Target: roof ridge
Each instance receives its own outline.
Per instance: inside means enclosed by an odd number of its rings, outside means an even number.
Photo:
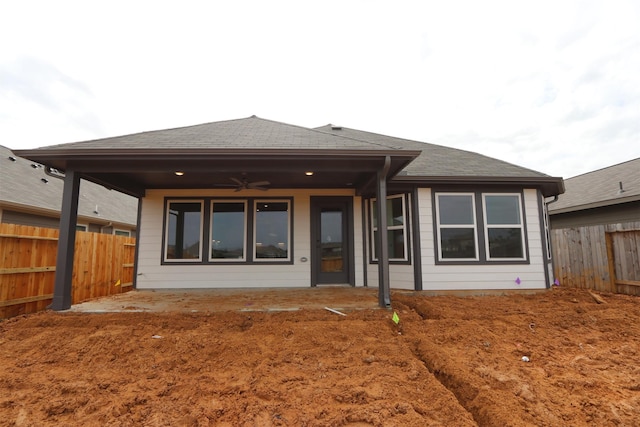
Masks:
[[[348,136],[344,135],[340,135],[325,131],[315,128],[306,127],[299,125],[291,124],[284,122],[268,119],[263,118],[253,115],[248,118],[253,118],[269,122],[288,126],[302,129],[331,136],[340,139],[346,139],[361,142],[366,144],[375,146],[382,147],[393,150],[400,150],[396,147],[391,147],[387,145]]]
[[[390,145],[369,141],[367,140],[344,135],[338,135],[334,133],[322,130],[318,128],[309,128],[309,130],[337,137],[351,140],[361,142],[367,143],[367,144],[394,150],[398,150],[398,148],[389,146]],[[355,130],[357,131],[359,130],[344,127],[340,126],[341,129]],[[328,126],[332,126],[330,123]],[[363,130],[359,132],[364,132]]]

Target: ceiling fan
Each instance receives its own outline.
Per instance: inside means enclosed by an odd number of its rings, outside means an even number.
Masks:
[[[250,182],[247,177],[243,173],[243,177],[240,179],[233,177],[229,179],[234,182],[237,186],[235,190],[237,192],[243,190],[253,189],[254,190],[267,191],[268,189],[264,187],[270,185],[270,182],[265,180],[261,181]]]

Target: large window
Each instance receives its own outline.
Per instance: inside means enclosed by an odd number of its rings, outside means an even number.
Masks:
[[[246,249],[246,201],[212,201],[211,226],[211,248],[210,252],[212,260],[228,260],[245,261]]]
[[[387,215],[387,224],[386,224],[388,256],[390,261],[408,261],[408,255],[407,230],[406,199],[405,195],[388,196],[386,203]],[[372,245],[373,261],[377,261],[378,257],[377,248],[375,244],[379,230],[377,214],[377,200],[372,198],[370,208],[372,221],[371,238]]]
[[[164,246],[163,262],[220,263],[284,262],[292,260],[291,247],[291,199],[224,199],[204,198],[196,200],[167,200],[165,213]],[[205,213],[204,206],[209,206]]]
[[[201,260],[202,246],[202,231],[203,205],[202,201],[167,201],[167,208],[165,242],[165,260],[184,260],[188,261]]]
[[[486,250],[488,260],[511,259],[524,259],[524,237],[522,215],[520,204],[520,196],[512,194],[483,194],[484,218]]]
[[[438,262],[513,261],[526,261],[525,233],[521,195],[509,193],[435,193],[435,204]],[[476,204],[481,204],[481,209],[476,209]]]
[[[447,194],[445,193],[436,195],[437,216],[439,249],[439,260],[478,260],[477,241],[477,233],[475,209],[475,202],[473,194]]]
[[[290,221],[289,216],[289,202],[285,201],[256,201],[255,205],[254,238],[254,254],[255,260],[289,259],[289,225]]]

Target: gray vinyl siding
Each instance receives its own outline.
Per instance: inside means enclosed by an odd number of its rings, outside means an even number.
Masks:
[[[556,214],[550,211],[550,223],[552,229],[557,229],[588,226],[606,224],[613,224],[640,221],[640,201],[614,205],[571,212]],[[552,203],[549,208],[554,208]]]
[[[55,228],[55,229],[59,228],[59,218],[15,211],[5,209],[2,214],[1,223],[7,223],[21,225],[38,227]]]

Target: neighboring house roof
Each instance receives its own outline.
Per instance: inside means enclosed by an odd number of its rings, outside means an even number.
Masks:
[[[46,174],[42,165],[15,155],[9,148],[0,145],[0,205],[11,209],[58,216],[62,205],[63,180]],[[98,223],[106,223],[110,222],[135,227],[137,220],[137,199],[116,191],[109,190],[99,185],[89,181],[81,180],[78,216],[86,220],[94,220]]]
[[[367,174],[380,169],[380,159],[386,156],[391,159],[389,174],[393,182],[429,185],[440,183],[455,184],[465,183],[531,185],[540,187],[546,197],[563,192],[562,179],[544,174],[475,153],[441,146],[328,125],[320,128],[312,129],[264,119],[253,116],[248,118],[218,122],[52,146],[21,152],[26,157],[43,162],[54,168],[62,170],[71,167],[94,171],[94,179],[135,193],[150,188],[206,188],[229,179],[231,172],[250,171],[263,173],[255,179],[269,179],[274,187],[289,188],[342,186],[351,182],[363,189],[368,181]],[[317,175],[311,180],[301,180],[298,175],[287,172],[293,169],[312,166],[325,169],[324,181]],[[190,166],[193,170],[178,183],[172,175],[160,173]],[[106,170],[108,161],[112,162],[111,170]]]
[[[556,202],[549,204],[549,214],[557,214],[633,202],[640,200],[640,158],[639,158],[574,177],[565,180],[565,193],[560,196]]]

